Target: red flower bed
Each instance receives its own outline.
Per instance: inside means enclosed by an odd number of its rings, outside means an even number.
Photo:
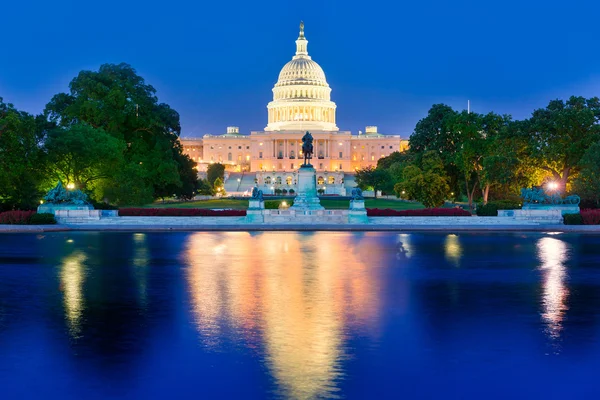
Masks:
[[[405,217],[416,216],[420,217],[423,216],[471,216],[471,213],[460,208],[434,208],[424,209],[402,210],[383,209],[371,208],[367,208],[367,215],[372,217],[385,216],[407,216]]]
[[[121,208],[119,211],[119,216],[179,216],[183,217],[200,216],[221,216],[225,217],[238,216],[246,216],[246,210],[216,210],[192,208]]]
[[[585,209],[580,211],[581,217],[584,225],[600,225],[600,209]]]
[[[0,213],[0,224],[13,224],[24,225],[29,224],[32,215],[36,213],[35,211],[8,211]]]

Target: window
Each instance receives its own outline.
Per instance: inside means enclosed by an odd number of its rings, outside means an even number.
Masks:
[[[228,161],[232,161],[232,153],[230,152],[227,157]]]
[[[339,164],[339,169],[341,172],[342,168],[342,164]]]
[[[382,144],[381,149],[384,149],[386,147],[383,145]]]
[[[211,144],[210,149],[214,149],[214,145],[213,147]]]
[[[333,176],[329,176],[328,179],[328,184],[334,184],[335,182],[335,177]]]
[[[246,149],[250,149],[250,147],[248,146],[246,146]]]
[[[276,179],[276,184],[280,185],[281,183],[282,185],[282,180],[281,176],[277,176]]]
[[[389,146],[389,149],[393,149],[393,146]]]
[[[343,158],[343,152],[339,152],[339,158]]]
[[[374,161],[375,160],[375,156],[373,155],[371,155],[371,160]]]
[[[288,176],[286,179],[286,183],[287,185],[291,185],[292,184],[292,180],[293,180],[292,176]],[[292,167],[293,169],[293,165],[292,163]]]
[[[241,155],[240,155],[238,155],[238,161],[240,161],[241,163],[242,157]]]
[[[321,162],[319,165],[319,169],[323,169],[323,165]]]
[[[231,145],[230,147],[229,145],[228,149],[232,149]]]
[[[325,181],[323,177],[321,176],[320,175],[317,179],[317,184],[319,185],[323,185]]]
[[[259,158],[262,159],[263,157],[263,153],[261,152],[259,152]]]
[[[250,155],[246,155],[246,161],[250,161]]]
[[[353,156],[353,161],[356,161],[356,155]]]
[[[238,146],[238,149],[242,149],[242,146]]]
[[[291,163],[290,168],[291,169],[293,170],[294,168],[294,163]]]
[[[265,178],[265,184],[271,184],[271,177],[269,176]]]

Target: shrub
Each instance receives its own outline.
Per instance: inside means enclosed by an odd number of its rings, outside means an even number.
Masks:
[[[448,216],[471,216],[471,213],[467,211],[460,208],[431,208],[425,209],[403,210],[382,209],[372,208],[367,208],[367,215],[375,217],[376,216],[404,216],[408,217],[413,216],[441,216],[439,217]]]
[[[564,214],[563,217],[563,223],[566,225],[582,225],[583,223],[582,215],[579,213],[571,213],[569,214]]]
[[[583,224],[588,225],[600,225],[600,209],[583,209],[585,210],[581,210],[580,214],[582,219]]]
[[[498,208],[495,204],[489,203],[485,205],[478,205],[476,210],[477,216],[498,216]]]
[[[31,216],[29,220],[29,224],[34,225],[39,225],[56,224],[56,220],[53,213],[36,213]]]
[[[319,195],[323,195],[325,192],[325,190],[321,188],[320,187],[317,191]]]
[[[290,195],[294,195],[295,194],[295,190],[294,189],[290,189],[289,192]]]
[[[497,210],[508,210],[521,209],[522,207],[522,203],[518,201],[512,200],[493,200],[495,201],[490,201],[486,204],[488,205],[492,205],[496,206]]]
[[[4,224],[21,225],[29,224],[30,219],[33,214],[35,214],[35,211],[7,211],[0,214],[0,224]]]
[[[280,195],[282,194],[282,190],[278,188],[274,189],[274,194],[276,195]]]
[[[216,210],[192,208],[121,208],[119,211],[119,216],[180,216],[184,217],[199,216],[246,216],[246,210]]]
[[[288,191],[287,189],[282,189],[282,194],[285,195],[289,192]]]

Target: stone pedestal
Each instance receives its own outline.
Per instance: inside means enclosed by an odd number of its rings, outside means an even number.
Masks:
[[[367,212],[364,204],[364,200],[354,199],[350,201],[350,205],[348,217],[348,223],[367,223],[368,221]]]
[[[93,207],[90,205],[69,205],[59,204],[45,203],[40,205],[37,209],[37,213],[47,213],[56,214],[56,211],[63,211],[67,210],[72,211],[84,211],[93,210]]]
[[[294,200],[294,205],[289,209],[298,211],[319,210],[324,210],[324,207],[320,205],[320,202],[317,194],[316,177],[316,170],[311,166],[307,166],[303,165],[298,171],[297,186],[297,194]]]
[[[251,198],[249,201],[249,206],[246,212],[246,223],[260,223],[264,222],[264,217],[263,213],[264,207],[264,200]]]
[[[556,204],[558,205],[550,204],[526,204],[523,206],[523,210],[560,210],[562,215],[567,214],[575,214],[580,213],[580,209],[578,204]]]

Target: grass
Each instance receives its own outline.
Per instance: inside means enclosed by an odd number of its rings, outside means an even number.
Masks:
[[[154,203],[144,207],[155,208],[193,208],[216,209],[230,209],[243,210],[248,208],[248,200],[230,199],[216,199],[195,201],[183,202]],[[424,208],[422,204],[391,199],[375,199],[367,198],[364,205],[368,208],[392,209],[395,210],[418,209]],[[321,199],[321,204],[327,209],[349,209],[349,200],[345,200],[325,197]]]

